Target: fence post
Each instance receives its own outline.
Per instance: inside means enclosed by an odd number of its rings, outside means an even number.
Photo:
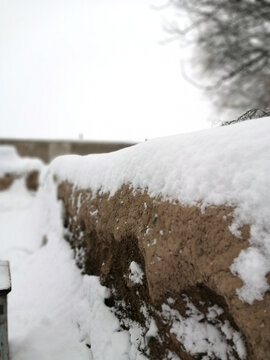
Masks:
[[[9,265],[9,261],[0,261],[0,360],[9,360],[8,337],[7,312],[7,295],[11,290],[11,282]]]

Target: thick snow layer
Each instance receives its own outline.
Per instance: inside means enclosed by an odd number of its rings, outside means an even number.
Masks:
[[[241,252],[230,269],[244,281],[244,286],[237,291],[241,299],[251,303],[256,299],[260,301],[269,287],[264,276],[270,271],[270,194],[269,190],[270,178],[270,118],[263,118],[224,127],[182,135],[162,138],[149,141],[109,154],[82,156],[66,156],[55,159],[48,170],[53,174],[57,174],[59,181],[67,180],[81,188],[91,188],[94,194],[99,191],[104,193],[108,192],[112,195],[124,184],[129,184],[135,189],[147,189],[149,196],[161,196],[166,199],[179,201],[183,204],[193,205],[198,204],[203,209],[209,205],[220,205],[224,204],[234,207],[234,219],[230,229],[237,236],[241,235],[239,228],[244,224],[251,224],[250,249]]]
[[[7,174],[23,175],[34,170],[41,170],[43,164],[41,160],[34,158],[21,157],[17,155],[16,149],[12,146],[6,146],[0,145],[0,176]]]

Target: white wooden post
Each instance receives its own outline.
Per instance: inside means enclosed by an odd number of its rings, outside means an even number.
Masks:
[[[7,295],[11,290],[11,282],[9,265],[9,261],[0,261],[0,360],[9,360],[8,337],[7,314]]]

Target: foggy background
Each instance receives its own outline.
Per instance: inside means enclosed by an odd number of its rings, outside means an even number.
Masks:
[[[143,141],[150,138],[195,130],[210,127],[209,116],[209,106],[199,89],[193,86],[184,79],[181,73],[180,60],[185,56],[177,41],[166,43],[168,36],[163,26],[172,19],[174,9],[157,9],[164,1],[130,0],[0,0],[0,137],[23,138],[34,138],[71,139]]]

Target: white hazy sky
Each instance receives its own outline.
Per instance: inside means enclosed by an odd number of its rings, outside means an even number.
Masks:
[[[0,0],[0,137],[35,138],[64,138],[77,139],[81,132],[84,139],[101,140],[128,140],[139,141],[155,137],[191,131],[208,127],[209,106],[198,90],[188,83],[182,78],[180,66],[181,50],[176,42],[165,45],[160,44],[168,36],[163,29],[164,22],[168,17],[168,10],[154,10],[151,5],[160,5],[166,1],[143,0]]]

